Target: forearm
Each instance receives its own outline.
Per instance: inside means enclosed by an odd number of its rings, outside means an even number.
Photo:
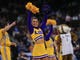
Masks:
[[[27,57],[21,56],[22,59],[23,57],[23,59],[27,60]]]
[[[55,41],[54,40],[53,45],[57,51],[57,45]]]
[[[11,24],[4,27],[3,30],[3,31],[7,31],[17,23],[15,22],[11,23]]]
[[[6,31],[8,31],[13,25],[12,24],[7,26],[3,29]]]
[[[53,29],[51,25],[49,28],[50,29],[49,33],[45,35],[45,39],[48,40],[49,40],[49,39],[51,36]]]
[[[12,45],[16,47],[17,45],[15,42],[11,42],[11,46]]]
[[[46,26],[47,19],[47,15],[45,15],[42,21],[41,27],[43,30]]]
[[[0,45],[12,46],[10,45],[16,46],[16,43],[12,42],[7,42]]]
[[[30,11],[28,11],[27,22],[28,29],[30,34],[32,34],[33,30],[33,27],[31,23],[31,15],[32,15]]]

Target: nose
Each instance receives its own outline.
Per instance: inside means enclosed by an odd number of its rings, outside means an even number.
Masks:
[[[35,25],[37,22],[34,22]]]

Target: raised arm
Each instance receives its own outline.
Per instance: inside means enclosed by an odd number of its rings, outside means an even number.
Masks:
[[[27,21],[29,32],[31,35],[33,32],[33,26],[31,24],[31,13],[32,12],[28,11]]]
[[[44,31],[45,27],[46,28],[47,16],[48,15],[45,15],[42,21],[42,22],[41,26],[40,26],[43,31]]]
[[[45,35],[45,40],[48,41],[52,33],[53,29],[52,24],[49,28],[49,32]]]
[[[13,23],[9,24],[2,29],[4,33],[6,31],[7,31],[12,27],[17,24],[16,23],[15,20]]]

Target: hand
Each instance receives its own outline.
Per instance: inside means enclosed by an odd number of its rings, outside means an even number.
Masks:
[[[16,21],[15,20],[12,24],[13,26],[16,25]]]
[[[16,47],[17,46],[16,43],[13,42],[10,44]]]
[[[34,46],[31,45],[29,48],[30,51],[32,52]]]

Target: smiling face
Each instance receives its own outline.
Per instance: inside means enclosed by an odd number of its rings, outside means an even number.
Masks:
[[[32,21],[32,26],[34,27],[38,27],[39,26],[39,22],[37,18],[33,18]]]

